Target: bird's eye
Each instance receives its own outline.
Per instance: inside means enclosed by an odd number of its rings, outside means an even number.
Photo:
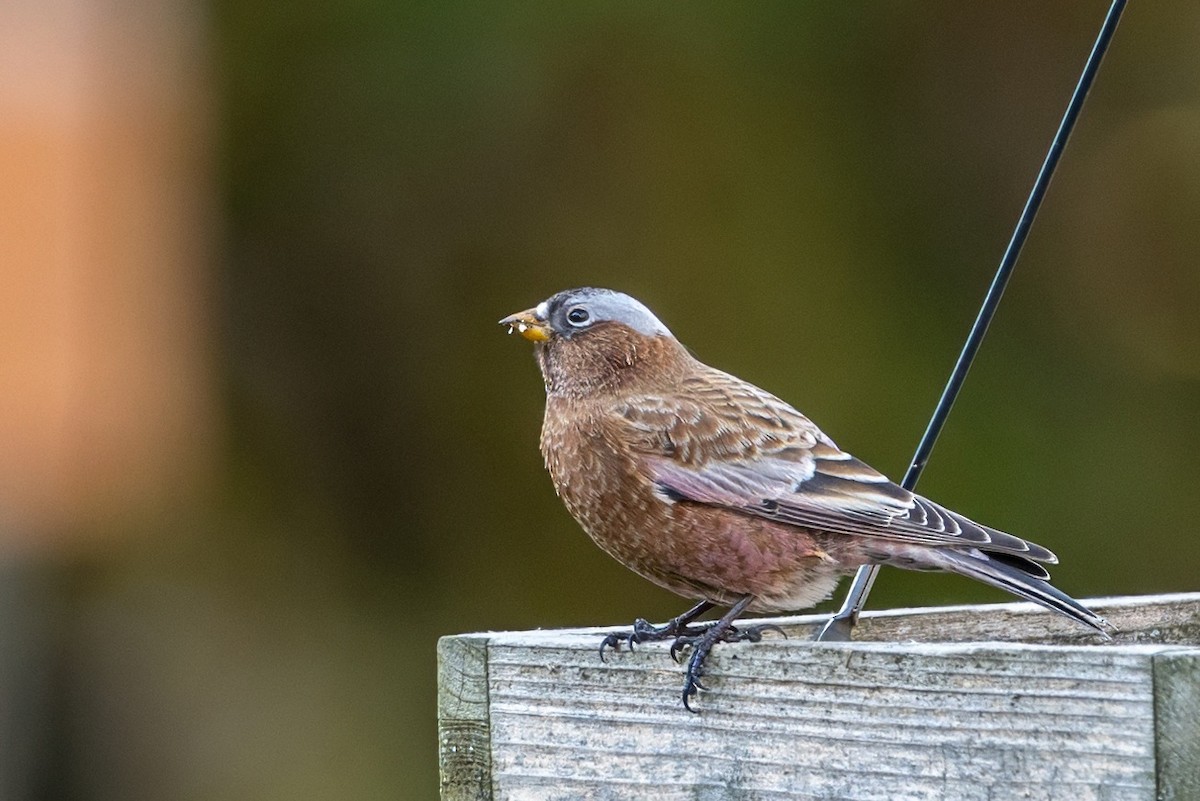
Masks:
[[[573,326],[581,326],[587,323],[590,318],[589,312],[584,307],[575,307],[568,311],[567,315],[567,319]]]

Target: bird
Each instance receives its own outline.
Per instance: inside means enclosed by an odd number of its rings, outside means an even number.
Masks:
[[[644,578],[696,604],[681,615],[660,626],[639,618],[630,630],[605,636],[599,652],[651,641],[672,640],[671,657],[690,651],[681,700],[687,710],[701,688],[705,659],[717,643],[760,640],[773,625],[733,625],[743,613],[779,613],[808,608],[830,596],[840,579],[867,564],[961,574],[1058,612],[1106,636],[1111,627],[1102,617],[1050,584],[1046,566],[1058,560],[1046,547],[979,523],[900,486],[841,448],[805,415],[770,392],[698,360],[644,304],[629,295],[610,289],[583,287],[558,292],[532,308],[504,317],[499,323],[532,342],[547,394],[539,449],[558,495],[573,518],[602,550]],[[720,619],[706,627],[692,624],[713,607],[729,607]]]

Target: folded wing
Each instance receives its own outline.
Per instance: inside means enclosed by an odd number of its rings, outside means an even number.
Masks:
[[[647,474],[665,497],[723,507],[784,523],[831,532],[933,546],[974,547],[1000,554],[1011,554],[1022,569],[1040,577],[1046,572],[1032,562],[1056,563],[1056,556],[1044,547],[978,523],[903,488],[869,466],[840,449],[801,413],[769,393],[714,369],[672,397],[638,397],[619,410],[633,450],[639,454]]]

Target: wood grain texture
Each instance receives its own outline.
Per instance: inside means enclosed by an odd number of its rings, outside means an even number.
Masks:
[[[441,638],[438,645],[438,683],[439,759],[442,782],[441,796],[444,801],[486,801],[493,798],[491,775],[491,739],[489,727],[488,667],[487,654],[488,637],[476,635]]]
[[[1189,799],[1200,799],[1200,650],[1182,653],[1166,653],[1157,655],[1154,660],[1154,674],[1156,737],[1158,745],[1158,799],[1165,801],[1185,801]]]
[[[490,634],[442,640],[443,678],[449,644],[461,639],[486,656],[486,667],[471,674],[488,714],[481,734],[488,739],[488,795],[450,794],[472,782],[444,773],[443,797],[512,799],[641,798],[688,799],[1098,799],[1198,799],[1196,773],[1200,752],[1200,593],[1089,602],[1123,631],[1113,643],[1102,643],[1026,603],[865,614],[855,643],[819,644],[810,641],[824,617],[782,619],[790,638],[716,648],[710,661],[697,716],[684,711],[679,701],[683,673],[660,643],[598,661],[597,645],[606,629]],[[456,745],[458,716],[443,717],[443,771],[462,769],[461,760],[446,759],[447,744]]]

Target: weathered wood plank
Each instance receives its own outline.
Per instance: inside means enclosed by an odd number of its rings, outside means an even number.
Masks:
[[[1166,653],[1157,655],[1154,660],[1155,720],[1158,748],[1158,799],[1165,801],[1185,801],[1189,799],[1200,799],[1200,650],[1182,653]]]
[[[440,649],[444,682],[471,674],[473,748],[486,748],[489,762],[468,763],[474,777],[457,776],[463,765],[447,747],[462,748],[457,707],[443,705],[443,798],[548,799],[587,798],[743,799],[762,798],[930,799],[1105,799],[1199,798],[1196,767],[1200,762],[1200,594],[1090,602],[1123,631],[1113,643],[1103,644],[1025,603],[867,614],[858,633],[867,641],[842,644],[811,643],[823,617],[783,619],[790,638],[714,649],[698,716],[684,712],[678,700],[683,675],[660,643],[598,661],[597,644],[605,629],[494,634],[444,639]],[[482,667],[448,669],[450,643],[461,640],[487,663]],[[464,795],[462,789],[486,784],[488,794]]]
[[[903,641],[907,639],[944,642],[1016,641],[1047,644],[1102,644],[1090,630],[1032,604],[1016,602],[999,604],[889,610],[864,614],[855,630],[855,639],[861,641]],[[1118,629],[1113,644],[1151,643],[1200,645],[1200,593],[1177,593],[1164,595],[1093,599],[1085,602],[1106,617]],[[813,637],[825,622],[825,616],[804,616],[788,619]]]
[[[493,798],[487,650],[488,637],[483,634],[441,638],[438,645],[438,682],[439,758],[442,781],[441,795],[445,801],[489,801]]]

